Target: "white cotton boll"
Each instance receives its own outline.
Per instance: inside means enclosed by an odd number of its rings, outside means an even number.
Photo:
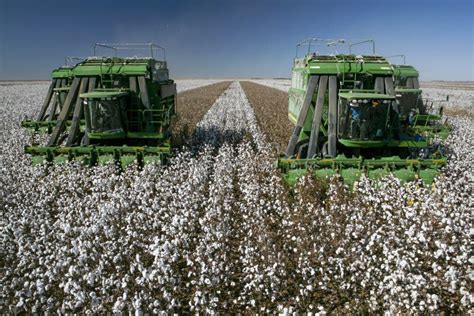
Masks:
[[[141,312],[140,308],[141,308],[142,301],[140,297],[135,296],[135,297],[132,304],[136,312],[142,313]]]
[[[114,304],[113,307],[113,311],[114,313],[118,313],[122,312],[122,309],[123,311],[125,305],[123,301],[119,298]]]
[[[423,243],[427,242],[426,241],[426,240],[422,232],[419,232],[417,236],[418,240]]]
[[[17,308],[19,308],[23,307],[24,303],[24,302],[23,298],[20,298],[20,299],[16,305]]]
[[[398,267],[403,270],[404,269],[407,267],[409,267],[409,263],[405,260],[403,259],[398,262]]]
[[[273,310],[257,311],[249,304],[253,298],[261,306],[280,300],[279,312],[292,298],[274,296],[288,290],[308,292],[307,284],[319,284],[315,291],[324,291],[329,285],[336,295],[322,298],[331,306],[339,306],[333,313],[345,314],[356,313],[359,306],[368,306],[371,312],[385,307],[389,313],[419,313],[420,301],[425,300],[424,310],[439,314],[439,306],[458,306],[462,313],[468,313],[473,303],[465,282],[470,279],[470,236],[474,235],[470,223],[471,188],[473,183],[472,168],[473,121],[469,118],[449,118],[455,128],[448,140],[450,159],[446,168],[431,188],[390,179],[375,181],[362,177],[351,195],[331,182],[322,208],[314,198],[304,199],[301,192],[293,192],[290,199],[274,164],[275,158],[264,151],[265,141],[253,110],[239,84],[234,82],[216,102],[200,123],[200,138],[213,144],[205,149],[181,150],[166,168],[148,166],[142,170],[127,170],[117,175],[107,167],[86,168],[78,166],[31,167],[22,147],[30,141],[29,133],[20,129],[17,116],[37,110],[37,103],[47,89],[46,85],[0,85],[0,147],[0,172],[1,200],[6,202],[4,221],[0,219],[6,264],[2,276],[2,308],[11,311],[23,297],[23,308],[34,308],[38,311],[64,313],[83,301],[76,313],[107,313],[134,309],[133,302],[138,296],[143,300],[141,308],[153,311],[170,310],[179,302],[190,306],[193,313],[218,312],[220,306],[248,307],[247,313],[262,312],[272,314]],[[337,301],[338,292],[361,287],[371,289],[370,297],[361,299],[357,291],[348,304]],[[469,109],[472,99],[470,90],[451,90],[455,96],[453,100]],[[235,135],[241,128],[253,144],[241,144]],[[93,286],[97,289],[97,302],[92,299],[88,279],[91,274],[95,275]],[[161,302],[153,309],[151,293],[159,293]],[[223,284],[243,290],[234,296]],[[336,199],[337,195],[347,195],[343,203]],[[437,301],[427,293],[440,293]],[[219,290],[221,298],[217,304],[214,299]],[[309,297],[299,297],[302,306]],[[47,141],[47,137],[37,136],[38,141]],[[127,301],[127,292],[135,299]],[[205,283],[205,278],[212,280],[211,285]],[[295,289],[287,289],[291,281]],[[413,275],[422,270],[423,276]],[[407,207],[408,200],[416,202]]]
[[[87,283],[89,286],[93,286],[95,277],[93,273],[92,274],[91,272],[87,274]]]

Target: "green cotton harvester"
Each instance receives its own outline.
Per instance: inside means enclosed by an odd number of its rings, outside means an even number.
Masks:
[[[399,104],[397,100],[394,82],[394,70],[386,58],[375,55],[375,43],[371,40],[350,43],[344,40],[327,40],[310,38],[300,43],[296,47],[308,46],[308,53],[302,58],[295,57],[292,72],[292,83],[289,92],[289,119],[295,126],[284,156],[279,159],[278,164],[283,173],[285,180],[290,184],[294,184],[300,176],[309,172],[323,178],[339,173],[348,185],[352,185],[363,173],[370,178],[379,178],[392,173],[402,181],[410,181],[421,177],[427,184],[432,182],[438,171],[446,162],[439,144],[430,138],[425,138],[410,125],[402,124]],[[315,44],[324,46],[345,45],[351,50],[352,46],[364,43],[373,43],[373,55],[336,54],[319,54],[310,52],[310,47]]]
[[[49,132],[49,139],[44,146],[36,145],[26,146],[25,151],[32,156],[33,163],[50,162],[60,163],[74,160],[78,160],[88,165],[104,164],[112,160],[123,166],[136,162],[140,165],[153,161],[161,163],[170,155],[170,124],[176,108],[176,84],[170,79],[163,47],[152,44],[94,44],[94,57],[87,58],[73,66],[59,68],[53,71],[51,84],[37,119],[23,121],[22,125],[38,132]],[[144,49],[150,52],[151,57],[117,57],[117,50]],[[114,56],[104,57],[95,56],[97,48],[106,48],[114,51]],[[155,49],[163,50],[163,60],[154,59]]]
[[[419,72],[411,65],[405,65],[405,55],[394,55],[386,58],[398,57],[403,58],[403,65],[392,64],[394,75],[394,80],[396,96],[399,106],[402,124],[410,124],[414,130],[428,138],[437,137],[444,139],[450,134],[451,130],[445,119],[443,122],[443,103],[450,101],[447,95],[445,100],[440,100],[424,99],[420,88],[419,79]]]

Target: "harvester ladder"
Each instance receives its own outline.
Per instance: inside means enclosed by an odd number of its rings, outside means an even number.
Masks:
[[[355,84],[357,81],[357,71],[353,71],[354,76],[353,79],[346,79],[345,76],[345,65],[348,64],[350,68],[351,64],[351,61],[347,61],[343,56],[342,63],[343,70],[342,68],[342,74],[341,87],[344,87],[344,84],[348,83],[352,83],[352,88],[355,88]],[[339,67],[337,66],[338,70],[339,73]],[[340,64],[338,63],[336,63],[336,65]],[[352,70],[351,68],[350,70]]]
[[[109,68],[107,72],[108,73],[104,73],[103,68],[103,63],[100,64],[100,81],[103,89],[104,88],[111,88],[113,85],[114,80],[112,72],[108,71],[113,67],[113,61],[111,61]]]
[[[148,109],[144,110],[143,111],[143,115],[147,124],[147,129],[151,128],[153,131],[157,131],[161,133],[163,125],[167,125],[165,121],[166,121],[166,114],[164,110]]]
[[[341,88],[343,86],[344,78],[345,68],[344,70],[345,66],[344,64],[345,62],[344,58],[342,61],[343,61],[342,79],[340,82],[340,84]],[[341,75],[341,72],[339,66],[339,61],[336,55],[335,60],[336,58],[336,66],[337,72],[338,78],[340,73]]]
[[[113,74],[105,74],[101,73],[100,77],[101,79],[102,87],[105,88],[109,88],[113,87],[114,77],[113,79]]]
[[[340,82],[340,86],[344,88],[344,84],[348,83],[352,83],[352,87],[349,89],[354,89],[356,88],[357,78],[357,69],[354,70],[356,71],[352,71],[351,66],[351,62],[350,60],[346,60],[345,57],[342,57],[342,61],[341,59],[337,60],[338,61],[336,64],[338,74],[342,74],[342,78]],[[349,66],[349,71],[355,75],[352,79],[346,79],[346,64],[350,65]],[[339,66],[339,61],[341,61],[342,66],[342,72]]]

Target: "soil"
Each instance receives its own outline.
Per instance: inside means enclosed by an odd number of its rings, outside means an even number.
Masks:
[[[231,82],[229,81],[224,81],[218,83],[181,92],[177,96],[177,103],[176,116],[173,121],[172,126],[173,143],[176,147],[182,144],[184,138],[186,138],[193,133],[197,124],[209,110],[216,100],[229,86]]]
[[[256,117],[260,127],[265,134],[269,142],[278,144],[280,150],[284,150],[292,133],[294,126],[288,119],[288,94],[280,90],[251,82],[245,81],[241,81],[241,85],[244,90],[249,101],[253,107]]]

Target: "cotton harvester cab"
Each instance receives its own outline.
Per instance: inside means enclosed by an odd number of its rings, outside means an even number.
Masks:
[[[446,97],[446,100],[437,100],[423,99],[419,81],[419,73],[413,66],[405,64],[405,55],[395,55],[386,58],[397,57],[403,57],[403,65],[398,65],[392,64],[394,75],[394,79],[396,98],[399,103],[401,123],[409,126],[417,132],[425,135],[425,137],[439,137],[444,139],[449,135],[450,129],[446,122],[443,122],[443,108],[442,103],[449,101],[449,96]]]
[[[140,45],[134,44],[96,44],[94,51],[99,47],[106,47],[114,50],[146,47],[151,51],[151,57],[92,57],[84,60],[68,70],[71,81],[68,91],[57,116],[52,116],[54,124],[46,146],[35,145],[26,147],[25,151],[33,156],[33,163],[46,161],[53,162],[63,162],[77,159],[88,165],[102,164],[113,160],[124,166],[136,161],[141,165],[150,161],[163,162],[170,152],[170,123],[175,110],[176,94],[176,86],[169,76],[166,61],[153,59],[154,48],[162,48],[153,44]]]
[[[374,55],[357,55],[350,54],[322,55],[308,52],[303,58],[295,57],[292,72],[292,84],[289,94],[289,120],[296,125],[289,141],[285,156],[279,159],[279,165],[287,182],[293,184],[301,175],[311,172],[320,177],[326,177],[337,173],[341,174],[346,183],[350,185],[364,173],[371,178],[379,178],[392,172],[403,181],[410,181],[419,177],[429,184],[437,174],[437,169],[445,164],[445,159],[440,152],[437,144],[433,144],[414,131],[400,124],[400,110],[396,99],[393,78],[393,70],[386,58]],[[309,39],[297,45],[319,42],[331,45],[336,42],[346,44],[344,40],[333,41],[329,40]]]

